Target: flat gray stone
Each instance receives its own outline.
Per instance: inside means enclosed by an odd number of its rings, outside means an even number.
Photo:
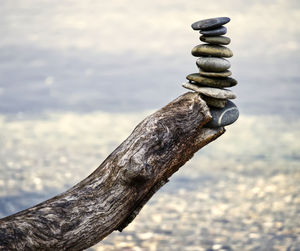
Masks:
[[[218,18],[213,18],[201,20],[196,22],[191,25],[192,29],[196,30],[200,30],[211,29],[216,28],[225,24],[229,22],[230,20],[230,18],[226,17],[216,17]]]
[[[236,95],[231,91],[226,89],[222,89],[209,87],[205,87],[199,86],[195,84],[191,83],[184,83],[181,85],[185,88],[189,89],[207,96],[219,99],[235,99],[236,97]]]
[[[213,57],[199,57],[196,62],[197,66],[203,70],[209,72],[222,72],[230,68],[231,65],[229,61],[223,58]]]
[[[189,74],[186,78],[191,81],[195,82],[203,86],[213,87],[218,88],[231,87],[237,85],[237,81],[233,78],[227,77],[223,78],[219,78],[205,77],[198,73],[192,73],[194,74]]]
[[[206,102],[209,107],[224,108],[226,106],[227,100],[228,99],[218,99],[202,95],[202,99]]]
[[[239,115],[239,111],[236,105],[232,102],[228,100],[225,107],[221,109],[217,108],[210,108],[210,112],[212,116],[212,120],[207,124],[206,123],[205,127],[214,128],[223,127],[229,125],[233,123],[238,119]]]
[[[228,58],[233,56],[233,55],[232,51],[228,48],[224,46],[218,45],[205,44],[201,44],[194,47],[191,52],[193,56],[207,56],[220,57],[224,57]]]
[[[216,36],[223,35],[227,33],[227,28],[224,26],[219,27],[214,29],[208,30],[201,30],[200,33],[206,36]]]
[[[201,37],[200,35],[200,40],[207,43],[214,44],[226,45],[230,44],[231,40],[229,37],[223,36],[208,36],[202,35]]]
[[[199,72],[201,76],[207,77],[211,77],[222,78],[230,76],[232,73],[231,71],[227,70],[223,72],[208,72],[204,71],[201,69],[199,69]]]

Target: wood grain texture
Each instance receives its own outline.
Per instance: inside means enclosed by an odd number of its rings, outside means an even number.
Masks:
[[[0,250],[35,250],[39,249],[62,250],[82,250],[95,244],[115,230],[122,231],[135,217],[144,205],[159,188],[167,182],[169,177],[175,172],[202,147],[215,139],[225,132],[224,128],[211,129],[202,127],[212,119],[206,103],[195,93],[189,92],[184,94],[153,114],[144,119],[134,130],[130,136],[114,151],[106,159],[91,175],[67,191],[57,196],[16,214],[0,219]]]

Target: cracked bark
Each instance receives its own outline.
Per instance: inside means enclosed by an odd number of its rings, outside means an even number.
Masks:
[[[212,119],[209,110],[205,103],[197,93],[188,92],[182,95],[161,109],[146,118],[137,126],[129,137],[117,148],[106,159],[93,173],[72,188],[57,196],[16,214],[0,219],[0,250],[30,250],[43,249],[66,250],[81,250],[89,247],[97,243],[114,230],[122,231],[135,217],[146,203],[159,188],[167,182],[169,177],[190,159],[195,152],[218,137],[225,132],[224,128],[211,129],[202,127]]]

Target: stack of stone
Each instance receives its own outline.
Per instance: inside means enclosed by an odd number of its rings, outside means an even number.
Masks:
[[[229,37],[223,36],[227,31],[226,27],[223,25],[229,22],[231,18],[225,17],[219,17],[199,21],[192,24],[192,28],[195,30],[200,30],[200,40],[206,43],[195,46],[192,50],[192,55],[198,57],[196,63],[199,69],[199,73],[189,74],[186,78],[190,81],[183,84],[183,87],[187,88],[199,93],[206,102],[210,109],[213,118],[207,126],[210,127],[217,127],[229,125],[236,121],[240,113],[234,103],[228,100],[236,98],[236,95],[231,91],[224,88],[234,86],[238,83],[234,78],[228,77],[232,74],[229,69],[231,65],[229,61],[225,59],[233,56],[232,51],[223,45],[228,45],[231,41]]]

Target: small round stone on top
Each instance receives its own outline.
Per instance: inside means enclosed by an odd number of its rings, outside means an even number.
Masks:
[[[213,18],[201,20],[196,22],[191,25],[194,30],[203,30],[216,28],[225,24],[229,22],[230,20],[230,18],[226,17],[216,17],[218,18]]]

